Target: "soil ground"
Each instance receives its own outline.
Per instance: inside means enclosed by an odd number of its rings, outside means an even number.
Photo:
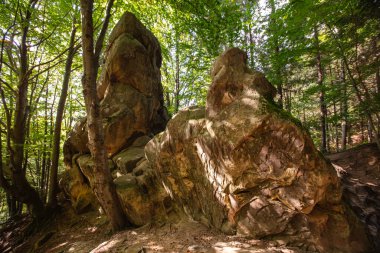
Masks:
[[[112,234],[108,223],[105,216],[100,215],[98,211],[93,211],[80,215],[75,214],[71,208],[68,206],[63,209],[61,214],[56,216],[43,230],[34,235],[16,248],[8,252],[34,252],[38,253],[89,252],[95,253],[106,252],[142,253],[149,252],[195,252],[200,253],[205,252],[232,252],[247,253],[245,252],[270,253],[285,252],[290,253],[303,251],[293,248],[280,246],[274,242],[269,242],[236,236],[227,236],[213,229],[207,227],[194,221],[184,220],[174,224],[148,225],[135,229],[131,229]]]

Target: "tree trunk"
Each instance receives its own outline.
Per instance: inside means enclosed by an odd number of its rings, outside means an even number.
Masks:
[[[380,67],[379,65],[376,69],[375,77],[376,91],[377,94],[376,94],[379,99],[380,95]],[[375,61],[378,62],[379,62],[380,59],[377,47],[378,36],[375,36],[373,39],[373,52],[374,52],[376,56]],[[379,133],[377,134],[380,134],[380,120],[378,117],[377,124],[377,129],[379,129]]]
[[[270,22],[274,28],[272,32],[273,34],[273,45],[275,53],[275,59],[273,63],[274,67],[275,80],[275,87],[277,87],[277,91],[279,95],[278,105],[282,108],[283,108],[283,92],[282,81],[281,70],[281,66],[280,62],[278,62],[280,58],[279,53],[280,55],[280,48],[279,41],[277,33],[277,27],[276,20],[275,20],[271,17]],[[269,4],[271,9],[271,15],[274,15],[276,12],[276,8],[275,1],[273,0],[269,0]]]
[[[250,58],[249,56],[250,62],[250,66],[252,69],[255,68],[254,57],[254,43],[252,31],[251,23],[249,23],[249,48]]]
[[[341,133],[342,150],[346,150],[347,146],[348,123],[348,105],[347,88],[345,74],[345,70],[343,62],[342,61],[341,68],[341,78],[340,76],[341,81],[343,97],[341,103],[341,115],[342,119],[341,128]]]
[[[104,145],[104,135],[102,125],[102,116],[100,111],[99,100],[96,90],[96,84],[98,64],[98,60],[95,56],[97,55],[94,49],[94,31],[92,18],[93,4],[93,0],[81,0],[82,26],[82,37],[83,57],[84,75],[82,81],[83,91],[87,115],[87,126],[89,143],[89,147],[94,164],[95,182],[92,182],[92,187],[96,196],[108,217],[109,217],[114,230],[121,230],[126,224],[126,220],[114,185],[112,181],[111,173],[107,165],[107,158]]]
[[[47,148],[48,126],[48,109],[49,109],[47,97],[48,97],[49,89],[47,86],[45,95],[46,97],[45,101],[44,114],[43,128],[44,130],[43,144],[42,157],[42,167],[41,165],[42,171],[44,171],[45,172],[48,166],[47,163],[47,154],[48,146]],[[45,183],[44,181],[41,181],[40,188],[40,195],[42,199],[47,200],[41,196],[43,196],[43,187]]]
[[[336,151],[339,151],[340,147],[339,142],[339,126],[338,122],[334,122],[335,134],[335,143]],[[337,117],[338,115],[337,108],[335,100],[334,99],[333,107],[334,117]]]
[[[378,67],[376,71],[375,80],[376,80],[377,94],[380,95],[380,67]]]
[[[71,32],[69,48],[65,66],[65,71],[57,111],[54,128],[54,133],[51,160],[52,161],[51,165],[49,183],[49,188],[48,202],[50,206],[56,206],[57,202],[56,198],[58,187],[58,181],[57,177],[58,173],[59,158],[60,148],[61,126],[64,112],[70,78],[73,59],[76,51],[75,46],[76,22],[74,17],[72,30]]]
[[[16,215],[21,214],[20,212],[20,208],[18,208],[19,205],[17,201],[10,193],[6,188],[8,183],[5,181],[7,180],[4,176],[3,170],[3,166],[5,163],[3,160],[3,146],[1,133],[2,129],[0,124],[0,186],[1,186],[7,191],[5,192],[6,198],[6,202],[8,210],[8,214],[9,218],[15,217]]]
[[[318,30],[316,26],[314,28],[314,33],[315,45],[317,52],[316,51],[317,77],[317,82],[320,89],[319,104],[320,102],[320,118],[321,140],[321,145],[320,149],[322,153],[326,153],[328,149],[327,148],[327,127],[326,123],[327,115],[327,109],[325,99],[324,85],[323,84],[324,78],[324,74],[321,59],[320,47],[319,45]]]
[[[177,24],[176,23],[175,25],[175,92],[174,99],[175,113],[178,112],[180,104],[180,97],[179,99],[180,93],[180,68],[179,49],[179,33]],[[174,14],[177,15],[177,14],[178,13]],[[177,23],[177,19],[176,22]]]
[[[176,65],[175,82],[175,112],[178,112],[180,103],[179,95],[180,93],[180,87],[179,64],[179,59],[178,52],[176,49],[175,65]]]
[[[365,138],[365,132],[364,128],[365,130],[364,124],[364,120],[362,116],[360,118],[360,126],[361,138],[361,142],[364,142]]]
[[[170,108],[171,104],[170,99],[170,93],[169,92],[165,92],[166,100],[166,107],[169,108]]]
[[[373,140],[373,134],[371,126],[372,125],[368,122],[367,127],[368,137],[368,141],[370,144]]]

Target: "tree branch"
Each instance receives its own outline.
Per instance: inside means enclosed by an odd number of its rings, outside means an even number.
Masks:
[[[6,30],[3,35],[3,37],[1,42],[1,46],[0,61],[0,73],[2,69],[3,58],[3,54],[4,50],[5,39],[9,31],[15,26],[16,22],[16,16],[18,15],[14,15],[14,18],[12,23]],[[16,11],[16,14],[19,8],[19,1],[17,1],[17,5],[15,13]]]
[[[96,65],[96,70],[98,69],[99,65],[99,60],[101,52],[103,45],[104,40],[108,26],[111,15],[111,11],[114,1],[115,0],[109,0],[107,6],[105,18],[100,32],[97,40],[95,46],[94,58]]]
[[[64,59],[63,59],[59,61],[50,66],[49,66],[43,70],[38,72],[29,79],[32,80],[38,76],[39,75],[46,72],[47,71],[49,71],[51,69],[64,61],[66,60]]]
[[[12,93],[16,94],[16,92],[10,85],[10,84],[1,78],[0,77],[0,82],[4,84]]]
[[[29,69],[29,73],[31,73],[32,70],[38,67],[43,66],[47,64],[49,64],[53,62],[59,58],[63,55],[68,51],[68,48],[66,49],[62,52],[52,59],[48,61],[41,63],[38,64],[33,66]],[[63,60],[59,61],[59,62],[63,62],[61,61]]]

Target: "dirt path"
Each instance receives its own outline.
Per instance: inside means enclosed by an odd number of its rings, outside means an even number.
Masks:
[[[105,216],[101,216],[98,212],[93,211],[80,215],[75,214],[72,208],[67,205],[45,226],[43,230],[34,235],[25,242],[15,249],[15,253],[40,252],[48,253],[59,252],[90,252],[97,245],[110,238],[111,236],[108,223]]]
[[[140,253],[149,252],[195,252],[193,253],[226,252],[243,253],[250,252],[265,253],[278,253],[280,252],[293,253],[304,252],[295,248],[283,247],[273,242],[268,242],[236,236],[227,236],[215,230],[206,227],[196,222],[188,220],[183,220],[175,224],[149,225],[140,228],[127,230],[111,235],[109,225],[105,217],[94,211],[81,215],[77,215],[70,209],[64,209],[62,214],[53,219],[47,227],[23,244],[16,248],[14,252],[24,253],[29,252],[44,253],[83,252],[101,253],[110,252]]]

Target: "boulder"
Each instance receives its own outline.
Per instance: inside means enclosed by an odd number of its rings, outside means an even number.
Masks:
[[[216,59],[211,71],[212,83],[207,94],[206,106],[207,116],[210,118],[216,115],[224,108],[236,100],[237,97],[241,96],[242,92],[247,92],[247,87],[253,89],[263,97],[269,100],[272,100],[276,94],[276,89],[270,84],[262,73],[249,69],[245,63],[247,60],[247,55],[242,53],[240,49],[236,48],[232,48]]]
[[[166,192],[156,179],[152,169],[146,169],[141,175],[137,176],[131,173],[126,174],[115,179],[114,182],[118,195],[121,200],[121,203],[130,221],[137,226],[141,226],[153,221],[155,222],[166,219],[167,215],[167,207],[164,203],[170,203],[170,199]]]
[[[138,147],[131,147],[120,152],[113,157],[113,160],[119,170],[123,171],[125,173],[131,173],[134,168],[136,167],[137,163],[143,159],[145,157],[144,148]]]
[[[156,180],[156,176],[144,157],[138,166],[135,162],[128,173],[123,167],[120,169],[118,164],[114,165],[116,173],[113,182],[115,185],[117,193],[121,201],[121,204],[128,219],[133,225],[140,226],[144,225],[150,222],[162,220],[166,219],[168,210],[170,209],[170,198],[160,183]],[[77,157],[77,163],[81,171],[89,182],[89,185],[94,185],[96,174],[93,173],[93,161],[90,155],[82,155]],[[130,149],[127,148],[118,154],[118,158],[127,163],[130,158]],[[136,170],[140,171],[137,175],[131,172]],[[111,159],[108,163],[112,163]]]
[[[156,173],[176,205],[192,218],[231,234],[240,234],[262,239],[274,240],[286,245],[296,246],[305,250],[324,252],[367,252],[370,247],[362,225],[341,198],[342,193],[339,179],[333,167],[316,149],[307,131],[303,129],[300,123],[278,107],[273,101],[276,89],[266,80],[263,74],[249,69],[246,64],[247,55],[239,49],[234,48],[226,51],[215,61],[212,72],[212,82],[207,97],[206,108],[191,107],[181,111],[170,120],[164,132],[156,136],[145,148],[146,155]]]

